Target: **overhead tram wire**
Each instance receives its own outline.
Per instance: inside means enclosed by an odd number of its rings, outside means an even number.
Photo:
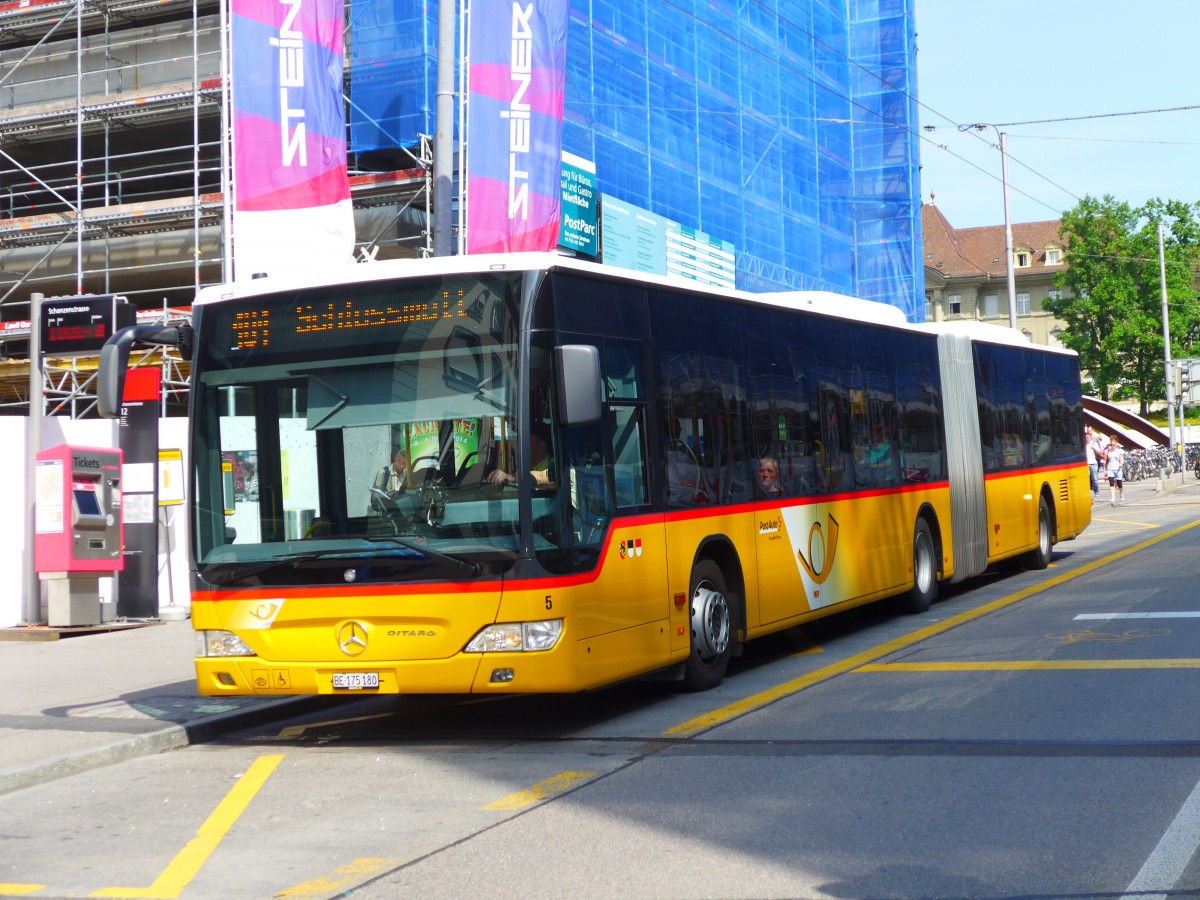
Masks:
[[[1045,124],[1054,124],[1066,122],[1095,120],[1109,118],[1157,114],[1200,109],[1200,105],[1190,105],[1179,107],[1097,114],[1051,118],[1038,120],[1031,120],[1002,123],[990,123],[996,128],[1005,128],[1017,126]],[[1030,167],[1014,157],[1009,153],[1010,161],[1016,162],[1026,169],[1079,201],[1082,200],[1078,196]]]
[[[1200,105],[1188,105],[1177,107],[1060,117],[1002,123],[985,123],[997,129],[1018,126],[1062,123],[1066,122],[1087,121],[1110,118],[1159,114],[1200,109]],[[1009,160],[1018,164],[1030,172],[1078,201],[1082,199],[1072,192],[1008,153]],[[1010,185],[1010,188],[1050,208],[1049,205]],[[958,125],[959,131],[967,131],[973,125]],[[1169,143],[1163,142],[1132,141],[1128,143]],[[1052,139],[1029,135],[1023,138]],[[1083,140],[1100,141],[1105,139],[1076,139]],[[1071,140],[1068,138],[1052,138],[1062,140]],[[981,137],[992,146],[997,146]]]
[[[1089,120],[1107,118],[1147,115],[1200,109],[1200,105],[1186,105],[1188,106],[1099,114],[1092,114],[1081,116],[1062,117],[1036,120],[1032,120],[1003,123],[994,123],[999,127],[1007,127],[1040,124],[1051,124],[1064,122]]]
[[[1057,135],[1038,135],[1030,133],[1010,133],[1015,137],[1019,137],[1023,140],[1068,141],[1091,143],[1112,143],[1155,146],[1169,146],[1196,147],[1200,146],[1200,142],[1194,141],[1170,141],[1093,137],[1072,137]]]
[[[1009,189],[1044,207],[1058,216],[1062,215],[1060,209],[1014,185],[1009,181]],[[1009,152],[1008,160],[1018,162],[1021,166],[1053,186],[1073,197],[1078,201],[1080,198],[1070,191],[1057,184],[1028,165],[1012,157]],[[1002,182],[1003,180],[990,171],[949,150],[945,144],[934,144],[959,159],[966,162],[978,171],[995,181]],[[954,126],[962,133],[978,128],[976,123]],[[977,135],[975,137],[987,144],[991,148],[999,150],[998,144]],[[921,127],[927,131],[932,131],[936,126],[926,125]]]
[[[1017,159],[1008,151],[1007,156],[1010,162],[1015,162],[1030,172],[1071,197],[1079,203],[1082,199],[1078,195],[1049,178],[1018,159]],[[999,129],[1006,126],[990,123],[976,123],[978,124],[958,125],[959,132],[966,132],[971,129],[978,133],[986,127],[991,127],[999,133]],[[1048,208],[1053,208],[1018,188],[1013,188],[1010,181],[1009,188],[1016,191]],[[983,138],[992,147],[999,150],[999,146]],[[1060,214],[1060,210],[1055,210],[1056,214]]]

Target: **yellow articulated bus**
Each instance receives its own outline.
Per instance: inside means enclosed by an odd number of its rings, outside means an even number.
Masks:
[[[961,581],[1008,557],[1045,568],[1056,542],[1077,536],[1091,520],[1078,359],[1069,352],[1031,346],[1000,327],[960,332],[907,324],[893,307],[816,293],[751,294],[656,278],[547,254],[366,263],[321,284],[272,278],[201,291],[190,328],[126,328],[102,351],[100,405],[116,413],[129,352],[135,344],[178,343],[191,358],[190,526],[197,684],[204,695],[572,692],[665,671],[695,690],[715,686],[745,641],[866,602],[897,596],[913,611],[927,610],[941,583]]]

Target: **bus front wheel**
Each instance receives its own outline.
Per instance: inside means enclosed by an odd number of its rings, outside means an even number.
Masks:
[[[691,577],[690,606],[691,651],[684,668],[684,685],[692,691],[708,690],[718,685],[725,676],[732,650],[733,614],[723,573],[717,564],[710,560],[702,560],[694,567]]]

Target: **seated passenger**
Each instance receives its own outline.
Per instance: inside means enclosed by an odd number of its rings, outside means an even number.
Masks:
[[[679,421],[672,419],[669,424],[671,438],[666,447],[667,487],[667,503],[670,508],[692,508],[709,503],[704,475],[699,459],[690,445],[681,438],[681,427]]]
[[[543,436],[536,432],[531,432],[530,443],[531,474],[535,487],[553,487],[553,462],[548,452],[549,448],[547,442]],[[499,486],[509,484],[515,484],[518,480],[516,475],[497,468],[488,475],[486,480],[491,484]]]
[[[885,428],[877,425],[873,431],[869,459],[873,481],[876,486],[892,484],[896,478],[893,469],[893,449]]]
[[[404,493],[407,487],[408,465],[407,451],[399,448],[395,451],[392,462],[384,466],[378,471],[372,484],[372,491],[379,491],[389,499],[394,499]],[[376,510],[378,506],[377,497],[372,496],[371,507]]]
[[[780,481],[779,465],[778,460],[772,457],[762,457],[758,463],[758,481],[757,486],[760,493],[767,498],[782,495],[783,491]]]

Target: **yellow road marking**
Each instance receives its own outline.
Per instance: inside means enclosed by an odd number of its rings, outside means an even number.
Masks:
[[[308,730],[397,717],[401,715],[412,715],[431,712],[439,709],[460,708],[466,706],[497,702],[506,698],[502,695],[464,699],[454,698],[446,703],[435,706],[425,706],[417,710],[397,711],[309,723],[304,725],[287,726],[277,733],[276,738],[288,739],[304,736]]]
[[[565,772],[534,785],[528,789],[514,793],[481,808],[486,811],[513,811],[525,808],[556,794],[560,793],[581,782],[595,777],[596,772]]]
[[[1075,670],[1136,669],[1200,669],[1200,659],[1186,659],[1173,659],[1075,660],[1001,661],[907,663],[903,662],[869,664],[861,667],[855,672],[938,672],[1003,671]]]
[[[672,727],[663,733],[667,736],[690,736],[714,727],[831,678],[874,662],[882,657],[906,648],[1044,591],[1094,571],[1149,547],[1200,526],[1197,520],[1027,588],[972,610],[914,632],[808,674],[786,682]]]
[[[802,648],[789,655],[793,657],[805,655],[810,655],[824,652],[824,648],[805,639]]]
[[[330,876],[325,876],[294,886],[275,895],[276,898],[303,898],[319,896],[327,896],[353,886],[364,877],[373,875],[387,868],[401,865],[404,860],[385,858],[360,858],[340,867]]]
[[[1088,629],[1063,633],[1047,633],[1044,638],[1061,644],[1096,643],[1118,643],[1136,639],[1152,637],[1167,636],[1171,634],[1170,629],[1144,629],[1130,629],[1120,633],[1099,631]]]
[[[346,718],[312,723],[305,725],[297,725],[285,727],[278,732],[277,738],[293,738],[303,736],[306,731],[311,728],[320,728],[394,717],[395,713],[390,713],[375,714],[366,716]]]
[[[824,652],[824,648],[816,645],[798,651],[789,655],[793,657],[818,654]]]
[[[1092,522],[1103,522],[1109,525],[1120,526],[1120,530],[1126,531],[1130,528],[1135,528],[1143,530],[1155,530],[1163,526],[1146,522],[1115,517],[1111,516],[1093,516]],[[1095,532],[1089,527],[1087,534],[1093,536],[1112,533],[1119,529],[1115,528]]]
[[[46,885],[32,884],[0,883],[0,896],[27,896],[40,890],[46,887]]]
[[[188,843],[149,887],[109,887],[93,893],[91,897],[118,898],[162,898],[168,900],[179,897],[281,761],[284,755],[260,756],[238,781],[196,833],[196,837]]]

